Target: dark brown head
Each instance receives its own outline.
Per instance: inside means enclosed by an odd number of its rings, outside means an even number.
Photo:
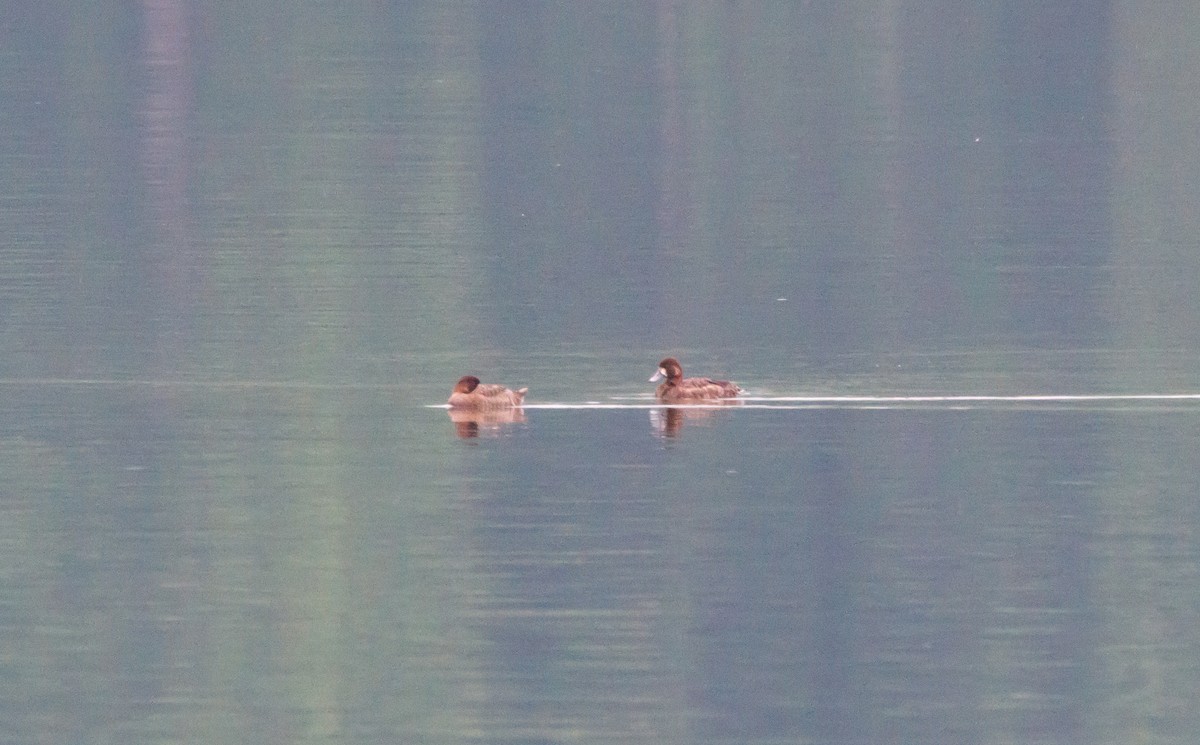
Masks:
[[[669,357],[660,361],[657,372],[648,382],[657,382],[665,378],[671,381],[675,381],[682,379],[683,371],[679,362],[674,357]]]
[[[476,376],[468,375],[459,379],[453,389],[452,393],[470,393],[476,389],[481,382]]]

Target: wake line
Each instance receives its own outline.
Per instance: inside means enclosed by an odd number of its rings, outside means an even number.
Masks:
[[[656,409],[673,408],[706,409],[846,407],[872,407],[930,405],[965,406],[976,404],[1038,404],[1200,402],[1200,393],[1121,393],[1117,394],[903,395],[745,396],[708,403],[668,404],[637,396],[617,397],[608,401],[526,403],[521,408],[528,410],[634,409]],[[107,379],[103,378],[0,378],[0,387],[162,388],[231,390],[306,390],[327,391],[348,390],[371,391],[394,391],[402,388],[394,384],[348,383],[324,383],[278,380]],[[448,409],[447,404],[428,404],[427,408]]]
[[[962,406],[996,404],[1019,404],[1138,403],[1200,401],[1200,393],[1129,393],[1125,394],[1025,394],[1003,395],[918,395],[914,396],[888,395],[798,396],[763,397],[749,396],[708,403],[681,403],[599,401],[526,403],[521,408],[525,410],[579,410],[662,409],[673,408],[727,410],[744,409],[787,409],[825,407],[896,407],[922,405]],[[444,404],[434,404],[427,408],[449,408]]]
[[[1144,401],[1200,400],[1200,393],[1167,394],[1147,393],[1145,394],[1028,394],[1006,395],[933,395],[911,396],[832,396],[810,397],[745,397],[739,400],[750,401],[777,402],[830,403],[844,402],[849,403],[921,403],[1024,402],[1047,402]]]

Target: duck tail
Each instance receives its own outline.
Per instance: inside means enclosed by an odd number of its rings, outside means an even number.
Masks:
[[[530,388],[524,387],[514,391],[514,405],[519,405],[523,402],[524,398]]]

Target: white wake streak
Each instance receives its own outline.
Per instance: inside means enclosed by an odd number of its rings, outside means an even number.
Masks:
[[[960,407],[1014,404],[1096,404],[1200,402],[1200,393],[1128,393],[1124,394],[1026,394],[1004,395],[866,395],[782,396],[775,397],[749,396],[712,403],[666,404],[656,401],[634,402],[612,401],[556,402],[525,403],[521,408],[525,410],[603,410],[685,408],[690,409],[789,409],[812,408],[896,408],[921,405],[933,406]],[[428,408],[448,408],[444,403]]]

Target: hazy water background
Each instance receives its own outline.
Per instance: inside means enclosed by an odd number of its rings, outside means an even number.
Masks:
[[[148,0],[135,4],[0,3],[0,510],[0,740],[16,742],[1189,742],[1200,727],[1200,566],[1197,506],[1199,404],[1185,400],[735,408],[707,411],[529,409],[511,422],[456,423],[436,407],[461,373],[532,387],[530,402],[645,402],[655,361],[673,353],[693,372],[734,378],[756,397],[1200,393],[1197,37],[1200,13],[1192,4],[839,4],[206,3]]]

